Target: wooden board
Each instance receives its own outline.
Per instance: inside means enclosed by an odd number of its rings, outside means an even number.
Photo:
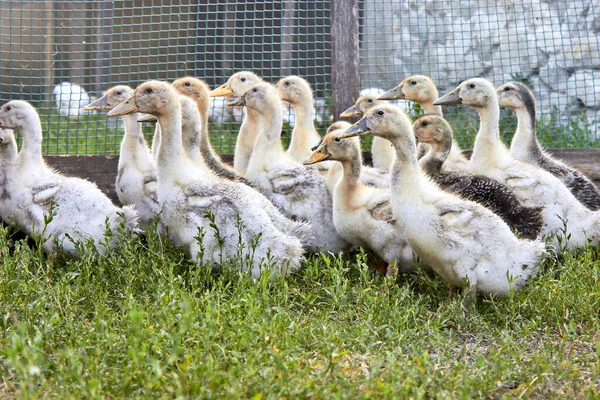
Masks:
[[[118,161],[118,156],[46,156],[45,159],[50,166],[67,175],[80,177],[95,182],[102,191],[107,194],[110,199],[117,204],[119,204],[115,191],[114,184],[116,177]],[[600,149],[550,149],[549,152],[558,158],[577,168],[585,174],[600,188]],[[364,160],[368,165],[371,161],[371,156],[369,152],[364,152]],[[232,155],[223,155],[222,159],[231,164],[233,159]],[[466,151],[465,154],[470,155],[470,151]]]

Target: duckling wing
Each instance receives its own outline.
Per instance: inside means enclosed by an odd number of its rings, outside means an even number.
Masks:
[[[503,222],[490,211],[479,205],[470,201],[464,201],[457,199],[445,199],[439,201],[435,204],[438,212],[439,232],[440,236],[445,237],[454,242],[462,242],[463,246],[471,245],[480,241],[481,237],[497,231]],[[509,227],[505,226],[506,230]]]
[[[506,172],[505,177],[506,184],[514,189],[519,188],[524,188],[533,187],[539,184],[539,178],[525,170],[520,170],[516,168],[512,168]]]
[[[34,186],[31,190],[33,199],[33,203],[37,205],[42,206],[48,205],[57,193],[60,188],[59,182],[55,181],[50,181]]]
[[[315,186],[316,173],[318,174],[314,168],[299,168],[295,167],[293,168],[279,169],[268,174],[268,178],[272,186],[273,193],[276,193],[286,195],[293,191],[306,189]]]
[[[156,174],[145,174],[143,182],[143,187],[144,197],[149,199],[153,202],[158,203],[158,198],[157,191],[158,187]]]
[[[396,219],[393,215],[389,196],[381,195],[377,196],[373,197],[367,206],[367,208],[373,219],[387,222],[391,224],[395,223]]]
[[[206,209],[213,209],[217,208],[221,211],[231,213],[232,216],[236,215],[239,211],[229,193],[225,188],[218,185],[208,185],[200,183],[188,185],[184,190],[184,194],[187,200],[186,203],[191,210],[202,211],[203,214]]]

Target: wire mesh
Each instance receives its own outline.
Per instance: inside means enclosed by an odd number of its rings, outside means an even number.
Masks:
[[[102,115],[83,111],[81,107],[113,85],[123,83],[134,87],[148,79],[173,80],[187,74],[204,79],[211,87],[224,83],[230,75],[239,70],[252,70],[271,83],[286,75],[302,75],[313,85],[318,123],[325,126],[330,119],[327,109],[331,97],[330,20],[330,1],[287,0],[279,2],[246,0],[166,1],[151,0],[123,1],[100,0],[92,1],[20,1],[0,0],[0,100],[22,99],[32,102],[40,113],[44,131],[43,151],[47,154],[116,154],[123,134],[121,124]],[[538,132],[547,147],[596,147],[600,105],[600,7],[592,0],[443,1],[385,0],[359,0],[361,88],[390,89],[412,73],[432,76],[442,95],[466,78],[483,76],[497,85],[509,80],[521,80],[532,89],[536,97],[539,117]],[[222,99],[215,99],[211,111],[211,139],[218,152],[232,153],[242,111],[228,108]],[[466,147],[470,146],[479,119],[464,107],[450,107],[444,113],[456,129],[455,134]],[[516,121],[511,112],[503,112],[503,132],[513,132]],[[293,124],[293,114],[288,112],[284,132],[287,138]]]

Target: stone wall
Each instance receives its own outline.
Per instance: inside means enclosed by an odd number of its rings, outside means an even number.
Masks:
[[[478,76],[487,78],[497,85],[510,80],[519,79],[529,85],[536,95],[539,114],[548,114],[555,111],[560,123],[566,124],[576,116],[585,115],[591,124],[600,119],[600,2],[596,0],[453,0],[364,0],[363,5],[362,42],[361,51],[362,81],[371,87],[376,85],[391,88],[407,75],[419,73],[431,76],[443,92],[452,88],[465,79]]]

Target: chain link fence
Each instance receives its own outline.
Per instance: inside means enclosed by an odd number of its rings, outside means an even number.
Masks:
[[[304,76],[314,88],[317,124],[325,125],[333,118],[328,111],[331,95],[330,1],[259,1],[243,0],[169,1],[147,0],[125,1],[22,1],[0,0],[0,102],[18,98],[32,102],[39,110],[44,129],[44,153],[49,154],[117,154],[123,132],[118,122],[99,114],[85,112],[82,107],[114,84],[128,84],[133,87],[148,79],[173,80],[186,74],[202,78],[212,87],[224,83],[231,74],[242,69],[254,71],[268,81],[275,82],[283,76],[294,74]],[[600,118],[600,5],[591,0],[551,0],[471,1],[359,0],[361,88],[390,89],[412,73],[432,76],[442,93],[454,88],[461,80],[476,76],[486,77],[497,85],[509,80],[522,80],[534,91],[537,101],[541,139],[547,147],[595,147]],[[219,153],[232,153],[243,111],[228,108],[222,100],[215,99],[211,112],[211,140]],[[479,120],[468,109],[453,107],[445,115],[455,125],[455,134],[467,148],[471,143]],[[503,132],[514,132],[515,120],[511,112],[503,112]],[[283,136],[288,136],[293,124],[293,113],[287,113]]]

